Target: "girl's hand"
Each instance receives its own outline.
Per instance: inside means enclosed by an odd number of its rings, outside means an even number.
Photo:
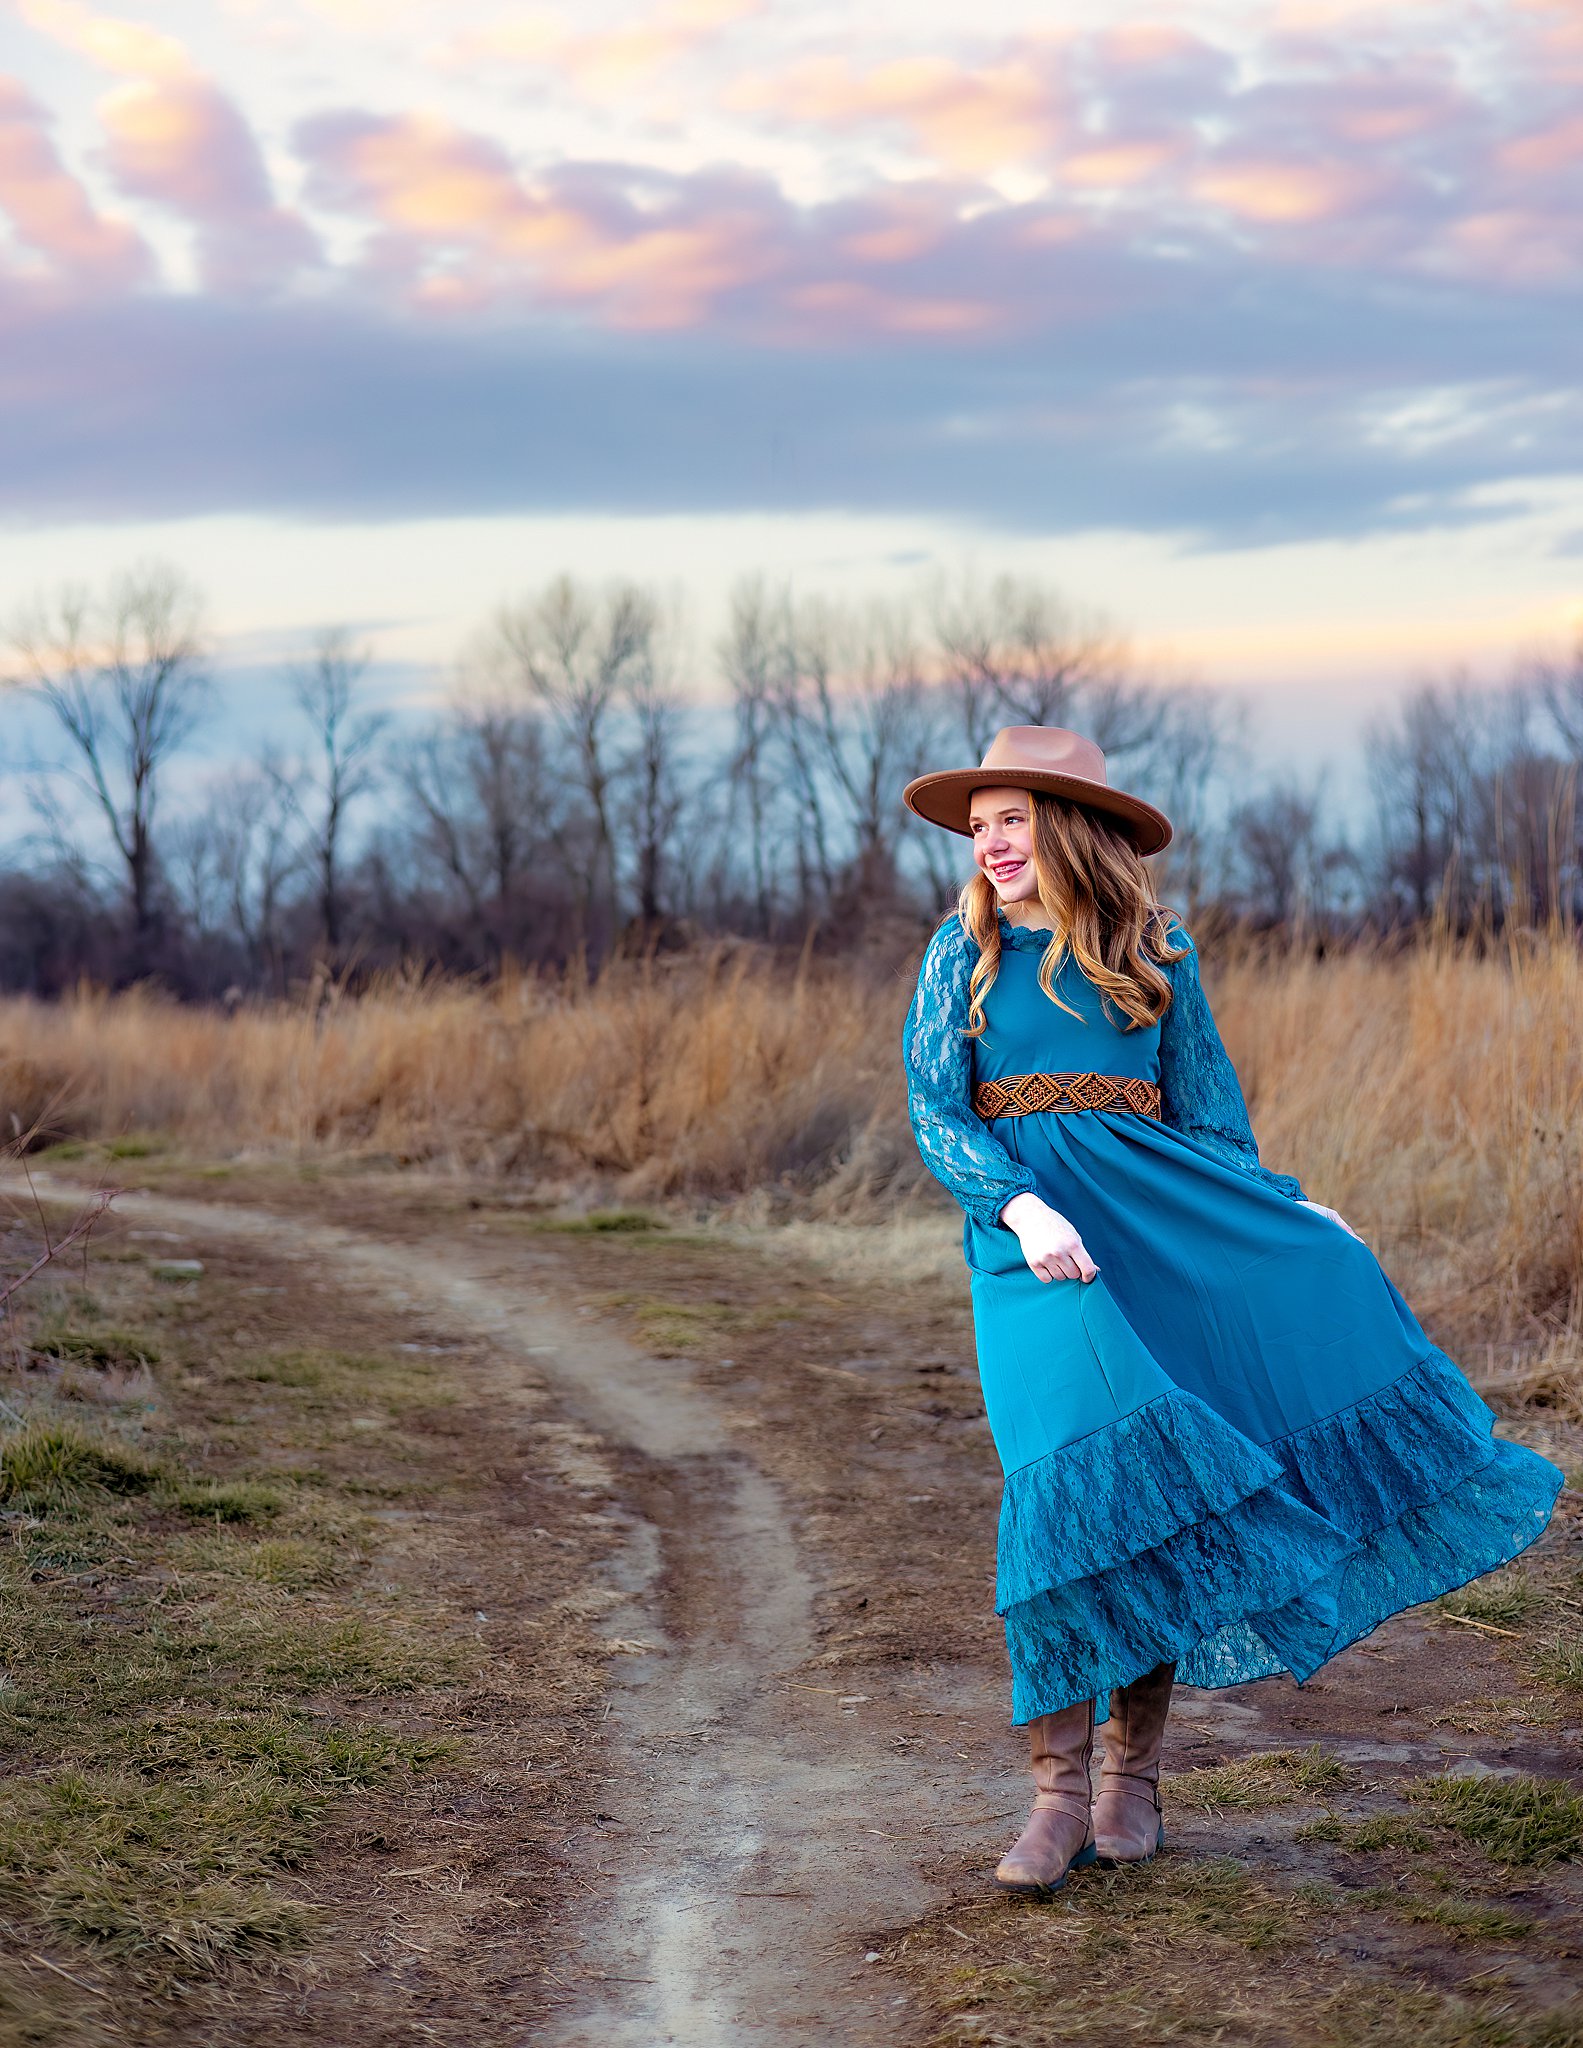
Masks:
[[[1044,1282],[1060,1278],[1093,1280],[1099,1271],[1071,1222],[1036,1195],[1026,1192],[1014,1196],[1001,1211],[1001,1221],[1015,1232],[1029,1268]]]
[[[1308,1208],[1339,1225],[1360,1242],[1364,1241],[1359,1233],[1334,1209],[1310,1200],[1303,1198],[1300,1205]]]

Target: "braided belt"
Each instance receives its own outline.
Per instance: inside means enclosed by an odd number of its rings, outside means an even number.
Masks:
[[[973,1106],[981,1118],[990,1119],[1050,1111],[1062,1112],[1116,1109],[1159,1118],[1161,1111],[1160,1087],[1140,1078],[1110,1076],[1092,1073],[1057,1073],[1010,1076],[977,1084],[973,1093]]]

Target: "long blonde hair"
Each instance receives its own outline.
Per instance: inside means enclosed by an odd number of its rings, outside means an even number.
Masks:
[[[1151,877],[1132,841],[1097,812],[1060,797],[1030,791],[1033,859],[1038,901],[1055,928],[1038,967],[1038,981],[1046,996],[1071,1015],[1081,1014],[1055,994],[1054,979],[1069,953],[1106,1000],[1127,1017],[1129,1030],[1157,1022],[1170,1003],[1172,990],[1161,965],[1182,957],[1189,949],[1168,939],[1170,914],[1159,902]],[[1002,948],[995,887],[981,869],[961,888],[957,916],[981,950],[970,977],[968,1038],[980,1036],[986,1028],[984,1004],[998,973]]]

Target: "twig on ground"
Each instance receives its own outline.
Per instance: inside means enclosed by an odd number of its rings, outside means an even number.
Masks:
[[[1478,1620],[1472,1617],[1442,1610],[1440,1618],[1462,1625],[1470,1626],[1483,1632],[1490,1633],[1516,1640],[1522,1640],[1521,1632],[1502,1628],[1490,1623]]]

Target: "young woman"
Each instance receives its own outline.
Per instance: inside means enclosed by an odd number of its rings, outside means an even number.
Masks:
[[[1048,1891],[1079,1863],[1144,1861],[1162,1844],[1158,1759],[1173,1683],[1225,1687],[1289,1671],[1299,1682],[1386,1617],[1507,1562],[1543,1531],[1563,1476],[1537,1453],[1493,1437],[1493,1414],[1423,1330],[1368,1248],[1341,1218],[1260,1164],[1242,1094],[1203,993],[1192,938],[1158,903],[1143,859],[1171,838],[1162,813],[1108,784],[1101,749],[1060,728],[1012,727],[999,732],[979,767],[928,774],[908,784],[904,801],[924,819],[970,837],[976,872],[927,948],[903,1038],[912,1123],[925,1162],[961,1204],[984,1401],[1005,1473],[996,1583],[1013,1673],[1013,1720],[1030,1728],[1036,1796],[1028,1825],[995,1874],[1004,1887]],[[1105,1728],[1100,1790],[1090,1804],[1096,1704]]]

